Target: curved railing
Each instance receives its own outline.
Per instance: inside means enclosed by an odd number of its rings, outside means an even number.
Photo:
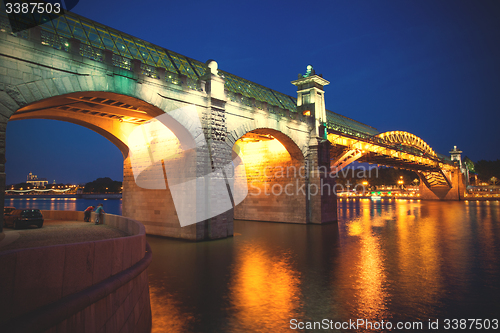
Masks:
[[[0,254],[1,275],[0,294],[0,326],[8,332],[36,332],[51,329],[57,330],[63,326],[68,331],[77,331],[81,325],[91,326],[88,331],[99,331],[106,327],[116,327],[117,331],[126,325],[139,330],[151,328],[151,314],[147,273],[146,269],[151,261],[151,252],[146,242],[145,227],[138,221],[117,215],[105,214],[105,224],[126,232],[130,236],[103,240],[6,251]],[[83,220],[83,212],[53,211],[43,211],[45,219],[68,220]],[[141,309],[135,311],[136,306]]]

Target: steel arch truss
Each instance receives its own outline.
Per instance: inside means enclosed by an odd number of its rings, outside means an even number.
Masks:
[[[399,144],[406,146],[415,148],[419,150],[423,153],[430,156],[437,157],[437,155],[433,149],[423,140],[419,137],[413,134],[407,132],[401,131],[392,131],[388,132],[381,133],[375,136],[381,143],[386,144],[392,146]]]

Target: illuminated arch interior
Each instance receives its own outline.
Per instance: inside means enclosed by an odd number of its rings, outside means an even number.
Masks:
[[[53,97],[41,100],[23,107],[18,110],[11,116],[10,120],[34,119],[49,119],[69,122],[86,127],[104,136],[118,147],[126,158],[128,152],[126,136],[135,127],[163,113],[160,109],[136,98],[119,94],[106,92],[77,92]]]
[[[238,152],[245,165],[248,188],[248,196],[235,209],[235,218],[249,220],[284,222],[294,221],[304,216],[305,212],[305,198],[298,196],[296,189],[305,182],[305,177],[301,177],[299,173],[304,171],[304,158],[300,149],[289,137],[278,131],[266,128],[252,131],[245,134],[236,142],[233,150]],[[287,185],[288,194],[283,191]],[[304,210],[301,214],[297,210]]]

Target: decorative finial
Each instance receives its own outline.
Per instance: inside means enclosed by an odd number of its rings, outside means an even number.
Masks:
[[[307,65],[307,67],[306,74],[302,75],[304,78],[309,77],[316,74],[315,73],[315,72],[312,65],[308,64],[310,65]]]
[[[206,61],[206,64],[210,71],[212,75],[217,75],[218,73],[218,65],[216,61],[211,59],[210,59]]]

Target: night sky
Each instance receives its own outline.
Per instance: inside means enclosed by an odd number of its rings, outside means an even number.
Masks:
[[[500,1],[494,1],[286,1],[171,1],[81,0],[73,12],[163,47],[203,62],[214,58],[221,69],[284,93],[296,96],[296,89],[290,82],[310,64],[332,84],[325,87],[326,108],[372,126],[380,131],[403,130],[419,136],[438,152],[446,154],[455,144],[473,161],[499,159],[500,53]],[[114,145],[91,130],[64,122],[44,120],[10,121],[7,128],[6,166],[7,184],[23,182],[30,171],[53,182],[83,183],[105,176],[122,181],[122,154]]]

